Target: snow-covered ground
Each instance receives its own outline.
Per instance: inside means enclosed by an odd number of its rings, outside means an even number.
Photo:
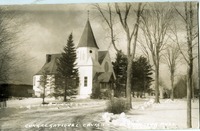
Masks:
[[[55,123],[60,124],[76,124],[80,126],[78,127],[68,127],[67,130],[73,130],[76,128],[79,130],[88,130],[86,129],[94,130],[119,130],[146,129],[186,129],[186,108],[187,104],[185,99],[180,99],[172,101],[168,99],[164,99],[160,100],[160,104],[155,104],[153,99],[149,98],[145,99],[135,98],[133,100],[133,109],[125,113],[120,114],[116,115],[105,112],[106,104],[106,100],[92,100],[88,99],[84,100],[74,100],[70,102],[65,103],[58,100],[47,98],[46,101],[50,103],[46,105],[41,105],[42,99],[40,98],[26,98],[21,100],[16,100],[12,99],[7,102],[8,107],[4,109],[0,109],[0,130],[10,130],[14,128],[16,130],[36,130],[39,128],[33,127],[29,128],[25,127],[28,124],[44,125],[45,124],[50,125]],[[192,122],[193,128],[198,128],[199,117],[199,101],[196,99],[192,104]],[[63,130],[67,127],[60,128],[53,128],[59,130]],[[49,128],[39,127],[43,130],[48,130]]]
[[[166,99],[160,100],[160,104],[155,104],[153,99],[151,99],[143,103],[133,105],[133,109],[125,114],[126,113],[122,113],[119,115],[114,115],[111,113],[107,113],[107,112],[102,114],[102,118],[104,122],[105,125],[110,128],[111,127],[114,129],[120,130],[127,129],[185,129],[186,127],[186,100],[183,99],[179,100],[175,100],[173,101],[169,99]],[[199,101],[196,99],[192,104],[192,122],[193,128],[198,129],[199,117]]]

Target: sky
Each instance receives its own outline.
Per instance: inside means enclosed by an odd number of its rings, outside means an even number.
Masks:
[[[105,31],[101,24],[99,24],[99,19],[94,18],[96,17],[92,9],[89,9],[93,6],[89,4],[62,4],[58,5],[17,5],[7,6],[7,11],[15,11],[17,21],[20,26],[19,31],[18,37],[19,41],[22,41],[21,45],[16,49],[21,54],[23,54],[20,59],[28,60],[22,64],[23,70],[13,75],[14,81],[20,83],[32,84],[32,76],[37,73],[42,66],[44,65],[46,54],[54,54],[61,53],[63,49],[67,42],[67,39],[70,33],[73,33],[74,41],[75,45],[77,45],[82,34],[83,30],[88,18],[88,10],[90,10],[89,17],[97,43],[101,50],[107,50],[109,45],[105,41],[106,37],[103,32]],[[23,74],[26,69],[25,75]]]
[[[175,2],[180,1],[178,2],[185,1],[189,1],[187,0],[1,0],[0,3],[0,5],[12,5],[16,4],[14,5],[27,4],[59,4],[74,3],[97,3],[102,2],[100,3],[105,2],[167,2],[171,1]]]
[[[16,15],[14,20],[20,25],[19,28],[18,38],[21,43],[21,45],[16,48],[16,50],[20,56],[20,59],[23,61],[20,66],[19,73],[13,74],[12,78],[13,78],[12,82],[28,84],[32,84],[32,79],[33,75],[37,73],[45,63],[46,54],[50,54],[61,53],[64,46],[70,33],[73,33],[74,41],[75,45],[77,45],[81,36],[88,17],[90,21],[97,43],[101,50],[108,50],[113,61],[116,53],[112,47],[110,49],[109,33],[105,23],[99,17],[99,15],[94,8],[92,4],[84,3],[86,4],[38,4],[16,5],[12,5],[6,6],[7,11],[15,11]],[[118,39],[118,43],[124,43],[125,41],[123,33],[119,27],[117,30]],[[161,77],[165,78],[168,74],[167,75],[166,65],[163,64],[160,69],[162,73]],[[184,63],[179,68],[179,70],[184,70],[179,74],[184,74],[185,70]],[[126,51],[126,46],[123,44],[117,46],[122,50]],[[141,55],[141,51],[138,49],[136,56]],[[89,9],[89,15],[87,14]]]

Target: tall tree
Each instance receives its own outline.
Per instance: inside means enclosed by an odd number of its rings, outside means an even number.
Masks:
[[[151,78],[152,72],[152,67],[149,62],[145,57],[141,56],[137,58],[133,61],[132,68],[132,79],[131,77],[132,85],[131,92],[134,91],[139,91],[143,92],[147,91],[150,86],[153,79]],[[114,62],[113,63],[113,67],[115,72],[116,78],[116,83],[115,96],[120,96],[120,93],[125,92],[125,88],[127,73],[126,74],[127,68],[127,57],[126,57],[120,53],[117,53],[116,57],[116,61]]]
[[[142,56],[140,56],[140,57],[133,61],[132,72],[133,75],[132,80],[133,84],[132,85],[132,90],[134,90],[142,92],[146,92],[149,88],[151,84],[151,83],[153,80],[151,76],[153,74],[152,69],[152,67],[147,59],[148,58],[146,58]]]
[[[127,71],[126,73],[127,69],[127,59],[124,54],[123,56],[122,53],[123,52],[117,52],[115,62],[111,63],[113,64],[113,68],[116,76],[116,83],[115,81],[116,89],[114,91],[114,95],[117,97],[124,95],[121,93],[125,92],[126,87]]]
[[[126,90],[126,94],[128,106],[129,109],[132,108],[131,95],[131,89],[132,61],[134,59],[135,55],[137,41],[138,35],[139,26],[140,22],[140,18],[143,10],[143,7],[141,3],[137,4],[137,9],[135,10],[132,8],[136,5],[133,5],[129,3],[127,3],[120,5],[116,3],[115,4],[113,8],[112,8],[110,4],[107,4],[107,9],[102,9],[97,3],[95,6],[97,10],[98,10],[102,17],[105,21],[110,30],[110,32],[111,42],[115,50],[118,52],[120,51],[116,46],[116,38],[114,29],[117,27],[113,25],[114,21],[114,16],[117,15],[120,22],[121,27],[123,28],[124,34],[126,36],[126,40],[127,54],[126,56],[128,61],[127,64],[127,71]],[[133,12],[135,13],[135,21],[130,21],[130,18],[134,17],[134,15],[129,12]]]
[[[61,86],[57,87],[59,88],[60,87],[63,92],[64,101],[68,100],[65,98],[68,96],[70,96],[76,94],[77,92],[76,90],[79,84],[79,82],[78,69],[77,69],[75,61],[76,61],[76,52],[75,47],[73,41],[73,37],[72,33],[71,33],[68,38],[66,46],[64,47],[64,51],[59,59],[57,63],[58,69],[57,67],[58,74],[56,75],[58,79],[61,83],[60,82]]]
[[[196,56],[194,56],[194,52],[193,52],[195,45],[199,42],[196,42],[199,35],[196,26],[198,25],[197,18],[198,18],[196,14],[195,16],[195,13],[198,14],[197,2],[185,2],[184,5],[184,11],[182,12],[178,9],[175,7],[176,12],[177,12],[182,19],[185,27],[186,38],[186,42],[183,42],[187,44],[187,53],[185,54],[183,49],[181,47],[180,42],[178,38],[179,38],[177,34],[177,30],[174,30],[175,37],[181,53],[187,64],[187,127],[190,128],[192,127],[192,123],[191,112],[192,112],[191,107],[192,86],[193,80],[192,81],[193,69],[193,61]]]
[[[180,53],[180,51],[177,45],[175,44],[177,43],[173,43],[173,44],[167,46],[167,50],[166,48],[163,58],[164,63],[166,63],[168,67],[170,73],[171,89],[171,99],[174,100],[174,81],[175,77],[176,69],[177,64]]]
[[[141,28],[143,31],[146,47],[150,52],[154,67],[155,75],[155,103],[159,103],[159,77],[160,61],[161,53],[164,49],[164,47],[166,44],[168,40],[167,33],[169,30],[170,25],[173,17],[173,10],[170,5],[170,4],[167,6],[163,7],[161,4],[157,3],[149,3],[148,5],[148,9],[144,10],[142,17],[142,24]]]

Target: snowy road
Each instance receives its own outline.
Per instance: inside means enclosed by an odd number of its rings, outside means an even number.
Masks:
[[[62,131],[67,131],[72,130],[70,131],[87,130],[98,130],[101,125],[97,122],[93,121],[93,118],[97,116],[100,112],[103,112],[105,108],[104,104],[97,104],[99,105],[88,106],[76,108],[71,109],[63,107],[58,107],[48,108],[48,112],[44,107],[43,109],[39,108],[39,109],[34,108],[32,109],[17,109],[11,108],[7,110],[2,110],[1,108],[1,113],[5,114],[3,115],[5,116],[0,119],[0,127],[1,131],[13,130],[14,131],[39,131],[55,130]]]
[[[35,99],[33,99],[33,104],[27,102],[31,101],[29,100],[20,101],[20,104],[16,104],[16,101],[12,101],[8,104],[9,108],[4,109],[0,109],[0,131],[50,131],[89,131],[93,130],[104,131],[119,131],[123,130],[142,129],[186,129],[186,100],[182,99],[173,101],[163,99],[160,104],[149,104],[150,101],[147,99],[133,99],[133,109],[126,113],[126,118],[132,122],[133,126],[130,128],[126,126],[120,126],[123,122],[116,124],[114,121],[106,123],[102,118],[102,116],[105,112],[105,101],[90,100],[86,100],[82,102],[73,102],[69,104],[63,103],[49,105],[43,106],[39,105]],[[193,128],[197,128],[199,119],[199,101],[197,100],[194,102],[192,102],[192,118]],[[22,104],[24,106],[18,106]]]

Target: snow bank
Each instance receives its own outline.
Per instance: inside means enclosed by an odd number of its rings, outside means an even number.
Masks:
[[[127,118],[124,112],[119,115],[115,115],[112,113],[104,112],[106,113],[102,114],[102,118],[107,125],[111,127],[113,126],[114,127],[119,127],[129,129],[178,129],[178,126],[174,124],[168,123],[145,123],[141,121],[133,121]]]
[[[113,113],[109,113],[107,112],[103,114],[102,117],[105,122],[111,122],[113,115]]]
[[[150,99],[148,102],[144,102],[143,104],[135,106],[133,106],[133,109],[138,110],[144,110],[150,107],[154,104],[154,99]]]
[[[181,101],[176,99],[174,100],[168,99],[163,102],[165,103],[179,103]]]
[[[167,122],[164,120],[163,122],[159,120],[156,120],[156,119],[152,121],[149,119],[144,120],[137,116],[132,115],[128,115],[128,116],[124,113],[119,114],[115,114],[106,112],[102,114],[103,123],[104,121],[106,126],[111,127],[111,128],[118,127],[123,130],[126,129],[178,129],[178,125],[174,123]],[[180,100],[177,100],[173,101],[169,99],[165,100],[162,100],[160,104],[158,104],[154,103],[154,99],[150,99],[150,100],[139,105],[134,105],[133,108],[135,110],[132,110],[133,112],[136,111],[146,110],[143,112],[147,112],[145,111],[151,112],[151,110],[163,108],[164,105],[165,106],[169,106],[167,105],[175,104],[180,102]],[[150,107],[150,111],[149,109]],[[167,107],[164,107],[165,108]],[[138,118],[140,119],[137,119]]]

